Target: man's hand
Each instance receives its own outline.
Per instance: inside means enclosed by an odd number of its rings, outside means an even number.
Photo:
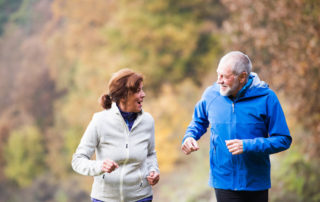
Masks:
[[[190,153],[198,150],[199,148],[199,147],[196,140],[194,138],[190,137],[186,138],[188,139],[185,139],[184,143],[182,144],[181,149],[186,155],[190,154]]]
[[[149,174],[149,176],[147,176],[148,183],[153,186],[153,185],[157,184],[160,178],[160,177],[159,173],[155,172],[156,171],[151,171]]]
[[[243,152],[243,141],[238,139],[234,139],[232,140],[227,140],[225,141],[228,149],[232,154],[232,155],[236,155],[244,153]]]
[[[102,171],[105,172],[110,173],[114,171],[115,169],[119,167],[119,165],[115,162],[109,159],[106,159],[103,163],[102,167]]]

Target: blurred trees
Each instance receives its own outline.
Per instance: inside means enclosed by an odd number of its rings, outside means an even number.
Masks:
[[[8,178],[13,180],[19,184],[20,186],[25,187],[31,183],[34,178],[43,172],[45,168],[44,159],[45,158],[43,137],[36,127],[32,126],[26,126],[19,129],[12,131],[9,138],[8,143],[4,150],[4,154],[6,159],[5,173]]]
[[[22,0],[1,0],[0,3],[0,12],[1,10],[0,17],[0,36],[1,36],[5,28],[5,26],[9,19],[10,15],[16,11],[20,6]]]
[[[46,167],[45,162],[47,147],[51,142],[46,142],[47,131],[53,124],[53,103],[59,95],[55,89],[55,84],[49,74],[47,60],[46,61],[47,50],[43,31],[46,24],[50,18],[50,0],[23,0],[19,1],[1,1],[0,11],[1,15],[6,14],[7,23],[1,25],[4,29],[0,38],[0,137],[0,201],[22,201],[24,197],[19,194],[28,187],[33,181],[44,173]],[[11,4],[15,4],[15,9],[8,10]]]
[[[288,117],[293,121],[291,131],[294,136],[294,143],[299,141],[300,151],[304,153],[298,158],[291,158],[287,172],[292,174],[292,176],[301,176],[302,184],[292,182],[287,182],[291,190],[297,192],[303,201],[315,201],[319,200],[319,194],[312,188],[319,187],[320,178],[315,169],[320,162],[320,106],[319,102],[320,96],[320,73],[319,69],[320,65],[320,52],[319,48],[320,42],[320,2],[312,0],[256,1],[251,0],[234,2],[229,0],[222,0],[233,15],[229,21],[225,24],[225,29],[230,34],[229,41],[230,48],[239,49],[245,52],[253,59],[254,67],[254,71],[260,72],[261,76],[267,80],[278,92],[282,92],[285,96],[286,100],[290,102],[290,115],[296,118]],[[319,180],[309,180],[308,174],[313,179]]]
[[[218,28],[221,23],[222,19],[226,18],[226,14],[219,1],[206,1],[202,0],[178,2],[169,0],[163,1],[149,1],[139,0],[137,1],[123,1],[118,6],[119,12],[115,13],[111,22],[104,25],[103,29],[105,36],[113,42],[108,44],[113,52],[117,52],[127,59],[125,66],[137,66],[147,77],[152,79],[147,80],[148,87],[154,91],[159,90],[163,83],[177,83],[187,78],[193,79],[197,84],[201,83],[201,75],[211,67],[213,60],[221,50],[218,40]],[[129,9],[131,12],[121,12]]]
[[[54,84],[49,75],[45,58],[46,51],[41,34],[37,31],[43,27],[43,21],[49,17],[45,9],[49,5],[49,1],[42,1],[33,3],[35,13],[42,16],[42,20],[37,23],[33,21],[32,27],[26,24],[20,24],[15,21],[8,21],[7,28],[0,39],[0,85],[1,89],[0,94],[0,112],[1,116],[0,129],[0,135],[3,141],[6,141],[8,135],[10,130],[20,125],[36,123],[41,128],[46,127],[52,123],[52,102],[55,95]],[[22,18],[28,18],[25,16],[36,15],[28,9],[24,10],[19,7],[16,12],[20,13],[13,19]],[[27,3],[30,1],[25,1],[22,5]],[[15,11],[12,15],[16,15]]]
[[[32,201],[78,201],[86,196],[90,186],[91,178],[79,178],[72,180],[70,164],[71,157],[93,112],[100,110],[97,100],[100,94],[104,93],[111,74],[121,68],[128,67],[144,74],[147,95],[144,109],[154,116],[156,123],[156,146],[161,171],[170,171],[175,167],[180,155],[180,143],[185,129],[191,118],[194,105],[201,95],[203,88],[213,82],[215,69],[222,52],[237,49],[245,52],[252,58],[255,71],[275,89],[290,111],[288,118],[291,131],[294,135],[294,146],[277,172],[282,183],[275,185],[280,187],[283,195],[277,196],[279,200],[316,201],[319,197],[317,189],[320,175],[316,168],[319,163],[319,131],[320,107],[318,103],[319,97],[319,52],[320,6],[318,1],[310,0],[259,1],[203,0],[187,0],[183,1],[165,0],[160,1],[150,0],[67,0],[0,0],[0,176],[0,200],[10,201],[18,201],[23,198]],[[29,183],[32,178],[36,180],[29,186],[16,191],[15,182],[23,186]],[[28,165],[25,171],[15,167],[22,164]],[[22,196],[10,197],[12,192]],[[80,191],[72,189],[75,183]],[[298,141],[303,149],[296,147]],[[190,180],[198,177],[189,175]],[[23,176],[20,180],[15,175]],[[19,149],[14,148],[20,143]]]
[[[159,92],[160,96],[156,97],[148,98],[144,108],[148,111],[151,111],[155,121],[156,146],[158,161],[160,166],[161,172],[167,172],[175,169],[175,164],[179,156],[180,152],[179,153],[182,137],[192,117],[191,112],[193,107],[191,103],[195,103],[200,96],[200,91],[191,80],[186,80],[178,85],[180,86],[163,85]],[[187,99],[189,103],[185,103]]]
[[[56,56],[62,56],[69,70],[62,70],[59,64],[52,65],[55,75],[63,75],[62,71],[71,71],[72,67],[81,65],[82,69],[90,67],[92,72],[99,71],[106,77],[117,68],[124,67],[136,68],[152,79],[146,80],[151,89],[158,90],[162,83],[167,82],[176,83],[187,77],[199,82],[202,74],[210,68],[217,53],[221,52],[221,47],[218,42],[218,28],[223,20],[227,15],[219,1],[208,1],[204,0],[177,2],[168,0],[159,2],[139,0],[131,1],[97,1],[93,4],[89,1],[84,1],[80,4],[75,4],[71,1],[67,2],[56,0],[53,5],[55,26],[59,25],[63,29],[56,32],[56,36],[52,42],[54,50],[58,50],[52,59],[54,64]],[[87,13],[84,20],[82,13]],[[63,84],[70,85],[70,83],[62,82]],[[81,36],[81,39],[73,36]],[[66,80],[68,78],[60,78]]]

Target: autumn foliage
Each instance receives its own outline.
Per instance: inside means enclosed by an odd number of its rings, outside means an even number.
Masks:
[[[253,69],[276,91],[284,108],[293,138],[292,149],[280,156],[274,167],[278,169],[275,176],[274,186],[281,189],[270,199],[277,201],[317,201],[320,197],[318,191],[320,176],[317,166],[320,162],[320,103],[320,70],[320,2],[313,0],[254,1],[250,0],[237,1],[225,0],[187,0],[183,1],[165,0],[160,1],[132,0],[1,0],[0,5],[0,189],[0,201],[88,201],[91,178],[76,176],[70,167],[71,157],[93,113],[102,109],[98,103],[98,98],[106,91],[107,83],[113,73],[122,67],[131,68],[145,75],[144,84],[147,95],[143,108],[155,117],[156,146],[163,182],[159,183],[155,196],[160,201],[175,201],[177,197],[183,201],[201,199],[208,200],[212,190],[194,182],[206,177],[203,173],[208,160],[206,154],[207,138],[201,144],[202,152],[187,158],[180,153],[180,144],[185,130],[192,117],[193,108],[205,88],[216,80],[215,71],[219,58],[229,50],[242,50],[252,59]],[[162,191],[180,189],[173,179],[190,185],[190,193],[176,192],[161,199]],[[193,161],[197,162],[197,166],[192,166]]]

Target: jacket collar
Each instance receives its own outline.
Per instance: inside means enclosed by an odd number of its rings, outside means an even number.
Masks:
[[[110,109],[112,113],[115,113],[113,114],[117,115],[117,117],[123,120],[123,118],[119,109],[117,106],[118,105],[114,102],[112,102],[112,105]],[[135,120],[131,130],[135,129],[133,128],[135,127],[141,122],[143,113],[144,113],[142,109],[141,112],[139,112],[136,119]]]
[[[263,81],[261,81],[259,77],[256,73],[252,72],[251,72],[249,76],[249,78],[247,84],[241,89],[237,95],[236,100],[240,99],[253,97],[262,96],[268,94],[269,90],[269,87],[267,83]]]
[[[238,98],[244,95],[247,90],[251,85],[253,81],[253,76],[251,75],[248,76],[248,80],[247,82],[238,93],[237,92],[236,98]]]
[[[112,105],[110,109],[113,113],[121,115],[120,111],[116,103],[114,102],[112,102]],[[139,113],[138,111],[138,116],[142,114],[143,114],[143,110],[142,109]]]

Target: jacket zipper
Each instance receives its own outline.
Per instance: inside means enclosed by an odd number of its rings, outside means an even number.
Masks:
[[[235,155],[234,157],[231,153],[231,159],[233,167],[233,176],[232,187],[235,187],[235,183],[236,179],[235,179],[237,174],[236,171],[236,160]],[[235,102],[236,101],[232,100],[232,122],[233,122],[235,117],[233,116],[235,116],[234,111],[235,113]],[[231,133],[230,138],[232,139],[234,138]],[[234,131],[232,130],[234,129],[230,128],[230,131]],[[231,128],[232,126],[233,128],[233,124],[231,124]],[[235,190],[237,190],[236,188]]]
[[[122,121],[123,124],[125,128],[127,133],[125,139],[125,144],[126,158],[123,164],[122,169],[120,173],[120,201],[123,202],[124,202],[123,184],[123,182],[125,167],[129,159],[129,153],[130,155],[129,148],[129,139],[130,133],[134,128],[138,121],[138,117],[140,116],[137,117],[131,129],[131,131],[129,131],[129,129],[125,121],[121,115],[122,114],[120,114]],[[141,182],[140,186],[142,186],[142,176],[140,175]]]
[[[123,119],[124,128],[125,126],[127,133],[125,139],[125,147],[126,157],[121,170],[120,175],[120,201],[123,202],[124,202],[123,185],[123,180],[125,171],[125,167],[129,159],[129,138],[130,132],[128,128],[128,127],[124,121]]]
[[[232,111],[234,114],[234,108],[235,106],[234,102],[232,102]]]

